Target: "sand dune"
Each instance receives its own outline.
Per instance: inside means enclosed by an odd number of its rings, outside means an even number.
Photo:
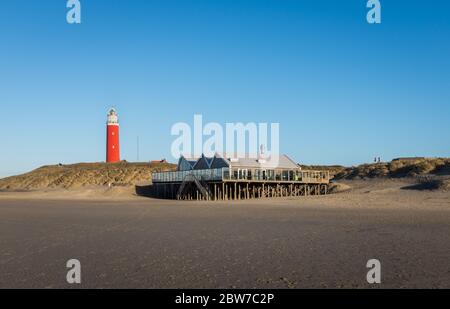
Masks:
[[[337,179],[356,179],[379,178],[393,178],[414,177],[427,175],[432,176],[446,176],[450,175],[450,158],[425,158],[415,157],[413,158],[403,158],[395,159],[390,162],[386,162],[358,165],[360,166],[346,167],[337,165],[331,166],[304,166],[304,168],[309,169],[327,170]]]
[[[0,198],[9,199],[117,199],[126,200],[140,198],[136,193],[136,185],[151,184],[151,171],[163,171],[175,169],[175,165],[164,163],[132,163],[122,162],[116,164],[94,163],[85,163],[70,165],[61,165],[45,166],[25,174],[11,177],[0,180]],[[409,197],[416,196],[415,191],[425,191],[420,197],[426,196],[431,191],[440,191],[445,192],[450,190],[450,179],[448,175],[450,159],[436,159],[413,158],[409,159],[400,159],[387,163],[367,164],[356,167],[347,168],[316,166],[306,168],[328,169],[336,176],[330,186],[330,193],[341,195],[337,197],[325,197],[321,199],[332,206],[342,198],[348,199],[346,205],[359,204],[359,199],[367,198],[366,192],[390,192],[392,196],[385,200],[382,196],[383,203],[391,205],[399,196],[408,203],[412,202]]]
[[[164,171],[173,170],[177,167],[173,164],[161,163],[135,163],[121,162],[116,164],[94,163],[82,163],[70,165],[60,165],[44,166],[28,173],[21,175],[0,179],[0,191],[27,191],[34,190],[67,189],[73,190],[84,189],[89,190],[93,187],[128,187],[143,183],[150,183],[152,171]],[[406,158],[404,159],[397,159],[387,163],[365,164],[354,167],[330,166],[302,166],[307,169],[329,170],[332,176],[337,180],[369,179],[378,178],[386,179],[391,178],[416,178],[418,182],[433,181],[428,187],[439,189],[448,189],[447,183],[439,179],[450,175],[450,158]],[[344,191],[348,189],[341,185],[338,189],[335,185],[332,191]]]
[[[28,173],[21,175],[0,179],[0,190],[8,190],[12,191],[23,190],[37,190],[61,188],[67,189],[88,188],[92,186],[132,186],[139,183],[151,181],[151,173],[154,171],[161,171],[172,170],[176,167],[172,164],[162,163],[135,163],[121,162],[116,164],[96,163],[82,163],[70,165],[60,165],[44,166]]]

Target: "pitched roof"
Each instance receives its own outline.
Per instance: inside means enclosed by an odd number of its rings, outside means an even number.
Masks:
[[[190,168],[188,169],[193,169],[193,167],[197,161],[196,159],[188,158],[187,158],[182,155],[179,160],[177,170],[186,170],[186,167],[183,167],[182,164],[184,162],[186,162]]]
[[[231,167],[243,167],[253,168],[272,169],[277,168],[294,169],[299,168],[299,165],[292,160],[286,155],[282,155],[278,156],[272,156],[267,159],[247,158],[243,158],[231,159]]]
[[[203,155],[200,157],[194,158],[190,158],[182,157],[185,160],[191,165],[192,169],[200,169],[211,168],[216,160],[223,160],[226,166],[248,168],[274,169],[276,168],[293,169],[300,168],[299,165],[289,158],[287,155],[273,156],[267,159],[263,159],[243,157],[234,158],[226,159],[217,153],[212,157],[207,157]],[[180,159],[179,163],[181,163],[181,158]]]
[[[181,157],[185,160],[193,167],[198,160],[198,158],[188,158],[183,156]]]
[[[193,169],[209,169],[210,167],[210,163],[212,160],[212,158],[207,158],[203,153],[202,155],[196,162],[193,166]]]

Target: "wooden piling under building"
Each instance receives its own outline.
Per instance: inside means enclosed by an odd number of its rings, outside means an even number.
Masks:
[[[215,182],[203,183],[200,187],[196,185],[195,181],[191,181],[187,183],[156,183],[152,186],[150,195],[156,198],[195,201],[220,201],[243,200],[266,198],[293,197],[299,196],[324,195],[328,194],[328,183],[298,183],[294,182],[290,183],[286,182],[279,183],[251,181],[237,181]]]

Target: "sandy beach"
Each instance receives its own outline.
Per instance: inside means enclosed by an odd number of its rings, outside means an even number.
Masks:
[[[324,196],[226,202],[184,202],[151,199],[133,195],[133,188],[97,189],[73,191],[62,190],[27,192],[0,192],[0,288],[62,288],[73,287],[66,282],[66,261],[74,258],[80,260],[82,267],[82,283],[75,288],[372,288],[450,288],[450,192],[404,189],[412,184],[407,180],[346,181],[353,189],[347,192]],[[382,267],[382,284],[374,286],[366,283],[367,261],[374,258],[380,260]]]

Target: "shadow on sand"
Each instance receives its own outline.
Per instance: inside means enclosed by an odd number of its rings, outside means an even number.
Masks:
[[[449,188],[450,183],[450,179],[446,178],[437,179],[435,178],[430,178],[424,177],[423,179],[419,179],[418,183],[411,185],[406,186],[401,188],[401,189],[406,190],[416,190],[420,191],[427,190],[433,191],[434,190],[445,190]]]
[[[135,187],[135,191],[138,196],[153,198],[155,197],[153,187],[152,185],[136,185]]]

